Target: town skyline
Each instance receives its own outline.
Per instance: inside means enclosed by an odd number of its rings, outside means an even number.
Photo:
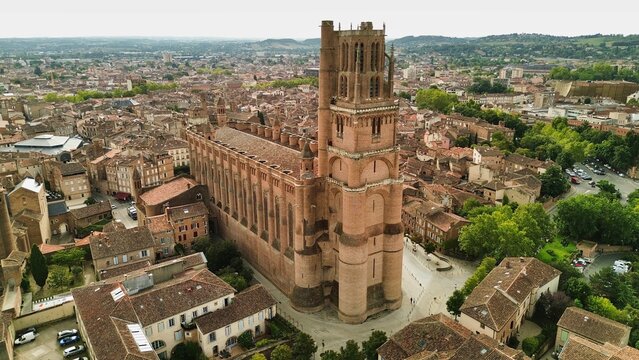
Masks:
[[[332,20],[344,29],[357,25],[362,19],[378,24],[385,23],[388,27],[387,37],[391,39],[407,36],[432,35],[454,37],[474,37],[518,33],[546,34],[560,36],[574,36],[596,34],[636,34],[637,30],[631,25],[639,10],[639,5],[613,1],[604,9],[585,6],[578,8],[545,0],[539,2],[530,11],[512,7],[502,0],[479,3],[463,0],[452,9],[448,4],[435,4],[397,7],[381,12],[369,2],[356,1],[344,4],[331,0],[317,4],[312,12],[288,0],[282,0],[267,4],[201,4],[193,0],[183,1],[178,9],[167,1],[128,3],[122,0],[113,0],[108,8],[95,4],[84,4],[80,8],[71,1],[64,1],[53,4],[39,0],[32,0],[29,7],[17,2],[4,5],[5,25],[0,32],[0,38],[69,37],[176,37],[242,39],[294,38],[299,39],[317,38],[316,28],[307,26],[311,23],[319,25],[322,20]],[[602,16],[608,16],[616,21],[605,22],[597,21]],[[29,26],[24,25],[24,18],[29,18]]]

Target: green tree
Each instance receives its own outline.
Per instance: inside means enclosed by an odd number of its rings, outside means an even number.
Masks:
[[[459,212],[459,215],[464,217],[468,217],[472,210],[476,208],[479,208],[483,206],[480,201],[474,198],[469,198],[463,203],[462,207]]]
[[[98,202],[92,197],[87,198],[84,202],[84,204],[89,205],[95,204]]]
[[[600,190],[599,194],[606,197],[610,199],[619,199],[621,198],[621,194],[614,184],[613,184],[607,180],[601,180],[597,182],[597,186]]]
[[[237,341],[239,345],[243,348],[247,350],[251,349],[255,347],[255,343],[254,341],[253,334],[250,330],[246,330],[238,336]]]
[[[62,289],[67,287],[71,285],[73,281],[73,277],[68,268],[62,266],[52,265],[48,277],[48,282],[50,287],[57,289]]]
[[[212,242],[206,253],[206,257],[208,261],[207,265],[210,271],[217,273],[221,269],[226,267],[230,265],[232,260],[241,256],[235,245],[231,241],[225,240],[218,240]]]
[[[618,274],[610,267],[606,267],[590,277],[590,285],[594,294],[607,298],[618,308],[622,308],[627,305],[636,303],[638,299],[637,299],[631,286],[627,283],[622,275]]]
[[[470,137],[468,136],[460,136],[455,139],[454,146],[459,147],[470,147],[471,143]]]
[[[513,145],[511,141],[505,137],[505,136],[502,132],[498,131],[492,135],[490,142],[491,145],[505,151],[512,151],[513,149]]]
[[[365,360],[365,355],[360,351],[359,344],[353,340],[348,340],[344,346],[340,348],[339,356],[341,360]]]
[[[540,176],[541,183],[541,195],[544,196],[556,197],[566,192],[570,188],[570,184],[563,175],[561,168],[557,166],[551,166],[547,171]]]
[[[422,89],[418,90],[416,96],[415,101],[419,109],[429,108],[428,109],[443,113],[447,113],[451,110],[453,105],[457,102],[457,98],[455,95],[449,94],[442,90],[435,88],[431,88],[427,89]]]
[[[252,355],[251,360],[267,360],[267,358],[261,353],[257,353]]]
[[[433,242],[427,241],[424,245],[424,249],[427,254],[430,254],[435,252],[436,250],[436,246]]]
[[[292,351],[290,347],[289,346],[285,344],[281,344],[276,347],[275,348],[271,353],[270,359],[273,360],[289,360],[293,359]]]
[[[197,342],[192,342],[188,341],[190,342],[180,343],[174,347],[171,353],[171,360],[206,360],[206,357],[203,352],[200,346]]]
[[[636,189],[630,193],[627,198],[628,203],[634,205],[632,206],[636,206],[639,202],[638,203],[639,197],[639,189]]]
[[[386,333],[383,331],[378,330],[374,330],[371,334],[367,340],[362,343],[362,349],[366,359],[369,360],[378,360],[377,350],[380,346],[384,344],[388,339]]]
[[[39,66],[36,66],[34,69],[34,73],[36,76],[40,76],[42,75],[42,71]]]
[[[48,276],[49,271],[46,263],[46,259],[40,251],[37,245],[33,244],[31,250],[29,261],[29,265],[31,270],[32,275],[36,283],[39,287],[43,287],[46,283]]]
[[[483,213],[470,218],[472,223],[462,228],[459,238],[460,248],[469,255],[475,257],[491,256],[500,259],[509,256],[533,256],[541,245],[551,236],[553,227],[549,217],[538,204],[529,204],[519,207],[513,212],[510,206],[499,206],[491,212]],[[545,225],[549,228],[544,229]]]
[[[323,360],[341,360],[341,358],[340,354],[333,350],[327,350],[329,351],[322,352],[320,355],[320,359]]]
[[[234,273],[225,273],[227,274],[220,275],[220,278],[227,283],[237,290],[238,292],[243,290],[247,288],[248,286],[247,282],[244,277],[243,278],[240,274]]]
[[[588,297],[592,294],[592,290],[590,286],[587,282],[582,279],[573,277],[567,280],[565,288],[565,293],[573,299],[579,300],[583,303],[585,303]]]
[[[294,359],[299,360],[309,360],[313,359],[315,354],[317,350],[317,346],[315,342],[312,337],[307,334],[303,332],[298,332],[293,340],[292,351],[292,355]]]
[[[447,310],[450,314],[454,316],[455,319],[461,314],[460,309],[464,302],[466,298],[465,294],[460,290],[454,290],[453,294],[449,298],[446,302]]]
[[[488,274],[496,265],[496,259],[489,257],[485,257],[481,262],[479,266],[475,269],[474,273],[466,280],[461,290],[462,294],[465,296],[469,295],[472,291]]]
[[[72,266],[81,266],[85,256],[86,252],[81,248],[76,247],[65,250],[62,250],[57,252],[52,255],[51,259],[52,263],[57,265],[66,266],[70,270]]]

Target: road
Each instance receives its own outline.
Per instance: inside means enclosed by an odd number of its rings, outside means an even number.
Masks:
[[[385,312],[372,317],[362,324],[354,325],[348,325],[341,322],[337,317],[337,313],[334,307],[328,306],[322,311],[311,314],[300,313],[292,308],[287,297],[260,273],[255,270],[255,277],[269,292],[278,302],[278,313],[312,336],[318,345],[318,353],[328,350],[338,350],[349,338],[359,342],[366,340],[373,330],[383,330],[389,335],[393,334],[405,326],[410,322],[427,316],[431,314],[442,312],[446,313],[446,300],[456,288],[462,286],[465,281],[472,273],[475,267],[469,263],[454,259],[450,259],[453,269],[446,272],[436,272],[435,258],[429,261],[423,250],[412,252],[412,244],[406,242],[403,257],[404,265],[402,281],[403,301],[400,309],[390,312]],[[411,298],[415,300],[415,304],[411,304]]]
[[[117,200],[113,197],[108,195],[102,194],[92,194],[92,197],[98,201],[107,201],[111,203],[109,204],[115,205],[115,209],[112,209],[112,212],[114,219],[119,220],[124,224],[127,229],[139,226],[138,225],[137,220],[133,220],[130,216],[129,218],[127,210],[130,206],[132,206],[130,202],[121,202]]]

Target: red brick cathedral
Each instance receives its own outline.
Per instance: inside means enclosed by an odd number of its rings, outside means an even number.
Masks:
[[[314,312],[331,303],[337,307],[340,319],[348,323],[361,323],[370,315],[388,309],[397,309],[401,304],[403,229],[401,221],[402,179],[399,172],[399,148],[396,143],[397,104],[393,96],[392,80],[394,63],[393,54],[385,51],[384,30],[374,30],[371,22],[362,22],[357,30],[335,30],[332,21],[322,21],[321,32],[318,125],[316,140],[308,140],[298,134],[283,130],[280,119],[271,120],[271,126],[227,121],[224,105],[217,107],[218,126],[209,133],[187,132],[191,153],[191,171],[195,178],[209,188],[220,234],[236,243],[247,260],[288,295],[293,306],[300,311]]]

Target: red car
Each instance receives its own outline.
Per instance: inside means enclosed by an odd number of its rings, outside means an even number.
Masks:
[[[576,176],[572,176],[570,179],[571,183],[576,184],[580,184],[581,181]]]

